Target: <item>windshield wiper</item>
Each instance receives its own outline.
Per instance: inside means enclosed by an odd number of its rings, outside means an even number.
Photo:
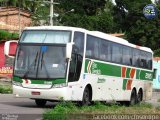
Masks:
[[[38,57],[38,53],[39,54],[37,50],[36,56],[33,62],[32,63],[31,65],[30,63],[30,67],[29,65],[28,69],[24,74],[23,78],[25,78],[28,74],[30,70],[30,69],[33,65],[34,63],[34,69],[35,69]]]
[[[43,64],[47,75],[47,78],[51,78],[50,77],[47,70],[45,63],[44,59],[43,61],[44,53],[43,51],[41,59],[41,68],[42,70],[42,66]]]
[[[37,52],[34,64],[34,70],[36,66],[36,62],[38,57],[38,50]]]

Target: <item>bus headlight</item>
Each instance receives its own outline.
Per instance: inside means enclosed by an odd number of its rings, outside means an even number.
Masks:
[[[59,84],[55,84],[51,87],[53,88],[57,88],[66,87],[67,86],[66,83],[63,83]]]
[[[22,84],[20,82],[12,81],[12,84],[18,86],[22,86]]]

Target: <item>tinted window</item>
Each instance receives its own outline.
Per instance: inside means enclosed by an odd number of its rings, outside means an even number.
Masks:
[[[120,64],[137,67],[148,69],[152,69],[152,54],[148,52],[143,51],[138,49],[126,46],[124,46],[120,44],[105,40],[103,40],[103,39],[88,35],[87,37],[86,50],[86,57],[94,59],[102,60],[103,61],[107,61]]]
[[[75,32],[74,35],[74,43],[75,43],[73,47],[73,52],[77,53],[78,54],[83,55],[84,47],[84,33],[79,32]]]
[[[142,51],[140,53],[140,67],[143,68],[147,68],[147,57],[146,52]]]
[[[100,48],[99,46],[100,50],[100,57],[99,55],[100,59],[100,60],[109,61],[111,61],[111,51],[110,42],[103,40],[101,40],[100,43]]]
[[[146,53],[147,64],[147,68],[150,69],[152,69],[152,54],[150,53]]]
[[[132,62],[133,66],[139,67],[139,63],[140,59],[139,56],[140,58],[140,51],[136,49],[133,49],[133,64]]]
[[[122,46],[118,44],[114,43],[112,43],[112,62],[119,63],[123,62],[122,61]]]
[[[99,38],[98,38],[91,36],[88,35],[87,38],[86,52],[86,57],[92,58],[96,58],[99,59]]]
[[[123,46],[123,58],[122,63],[126,65],[132,65],[132,52],[130,47]]]

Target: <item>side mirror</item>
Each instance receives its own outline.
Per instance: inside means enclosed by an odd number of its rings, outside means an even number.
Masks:
[[[66,46],[66,57],[67,59],[71,59],[72,52],[72,48],[74,43],[67,43]]]
[[[14,58],[15,54],[16,54],[16,50],[18,42],[19,41],[13,40],[11,41],[9,41],[5,42],[4,49],[4,54],[9,57]]]

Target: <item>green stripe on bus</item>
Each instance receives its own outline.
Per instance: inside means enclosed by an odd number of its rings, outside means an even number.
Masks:
[[[21,78],[14,76],[13,78],[13,82],[14,81],[22,83],[23,82]]]
[[[139,73],[140,75],[140,70],[136,70],[136,79],[140,79]]]
[[[128,79],[123,79],[123,90],[126,90],[127,80]]]
[[[101,75],[106,75],[118,77],[121,77],[121,68],[116,66],[110,65],[108,63],[107,67],[106,64],[98,64],[98,67],[101,71]]]
[[[34,84],[45,84],[47,82],[52,82],[52,84],[58,84],[65,83],[66,80],[64,79],[56,79],[52,80],[31,80],[31,83]]]
[[[121,77],[121,68],[119,67],[108,64],[101,63],[97,62],[93,62],[91,66],[91,73],[94,74],[106,75],[113,76]],[[87,68],[90,60],[87,59],[85,62],[85,73],[89,73],[88,72]]]
[[[130,74],[131,68],[127,68],[126,74],[126,78],[130,78]]]
[[[47,80],[43,79],[45,80],[37,80],[27,79],[31,81],[31,84],[44,84],[50,82],[53,84],[59,84],[67,82],[66,81],[66,79],[59,79]],[[14,76],[13,79],[13,81],[17,81],[18,82],[23,83],[23,80],[21,78],[17,77]]]
[[[55,79],[57,80],[53,80],[52,83],[53,84],[59,84],[67,82],[66,81],[66,79]]]
[[[93,59],[92,62],[91,66],[89,65],[90,63],[89,61],[91,60],[87,59],[85,61],[85,73],[94,74],[101,75],[105,75],[117,77],[121,77],[122,70],[121,68],[123,67],[116,65],[110,64],[98,62],[95,62]],[[135,76],[137,80],[147,80],[152,81],[153,79],[153,72],[144,70],[138,70],[141,68],[137,68],[139,69],[136,69],[136,76]],[[130,77],[131,68],[128,67],[126,71],[126,78],[130,78],[131,76]],[[90,68],[91,69],[91,73],[87,71],[89,70],[86,68]]]

